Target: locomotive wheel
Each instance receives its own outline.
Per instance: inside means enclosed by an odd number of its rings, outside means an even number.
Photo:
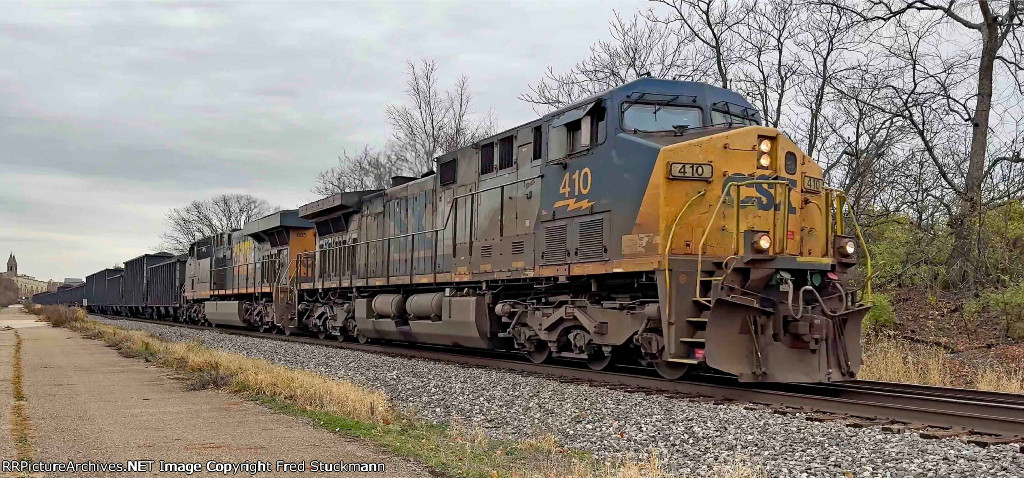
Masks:
[[[328,333],[326,329],[322,329],[317,332],[317,337],[322,340],[326,339]]]
[[[357,341],[361,344],[365,344],[369,342],[369,338],[360,332],[357,331],[356,335]]]
[[[292,328],[287,326],[282,326],[281,328],[284,335],[286,336],[290,336],[292,333]]]
[[[601,371],[606,369],[611,364],[613,355],[611,354],[606,354],[602,352],[597,352],[588,356],[587,361],[588,367],[596,371]]]
[[[689,367],[687,364],[683,364],[661,360],[653,362],[653,364],[658,373],[664,378],[670,380],[675,380],[685,375]]]
[[[543,341],[536,341],[533,350],[527,352],[527,355],[533,363],[540,364],[548,360],[551,356],[551,349],[547,342]]]

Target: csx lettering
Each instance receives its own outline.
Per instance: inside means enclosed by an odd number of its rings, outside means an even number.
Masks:
[[[771,184],[756,183],[741,187],[751,189],[758,193],[758,196],[749,196],[743,197],[742,193],[740,194],[742,198],[740,202],[740,206],[754,206],[761,211],[781,210],[781,203],[777,202],[774,195],[775,185]],[[787,178],[777,178],[767,175],[761,175],[754,177],[742,174],[733,174],[726,179],[723,186],[723,193],[729,192],[730,184],[753,180],[785,180],[790,183],[789,192],[791,195],[798,186],[795,179]],[[796,214],[797,211],[791,196],[789,203],[789,214]]]

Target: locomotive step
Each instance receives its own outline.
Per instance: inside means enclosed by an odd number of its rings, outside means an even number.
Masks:
[[[681,342],[690,343],[704,343],[706,339],[702,338],[681,338],[680,340]]]
[[[706,318],[702,318],[699,317],[695,318],[687,318],[686,320],[687,322],[696,323],[702,323],[706,324],[709,320]]]

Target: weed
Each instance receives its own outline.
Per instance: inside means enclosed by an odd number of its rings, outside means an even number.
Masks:
[[[966,302],[964,309],[965,316],[976,320],[984,313],[990,314],[1002,322],[1004,330],[1004,336],[1016,340],[1024,340],[1024,281],[1017,285],[1018,286],[996,291],[985,291],[976,299]]]
[[[878,333],[884,330],[891,329],[897,325],[898,320],[893,307],[889,296],[882,293],[877,293],[872,296],[873,301],[873,305],[863,320],[863,329],[866,334]]]

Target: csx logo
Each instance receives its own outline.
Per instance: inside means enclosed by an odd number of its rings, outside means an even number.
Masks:
[[[777,201],[774,194],[775,184],[752,184],[740,187],[741,206],[755,206],[758,210],[763,211],[780,210],[782,206],[781,201]],[[766,174],[755,176],[743,174],[732,174],[725,181],[723,185],[723,193],[727,193],[730,184],[748,181],[753,179],[760,180],[787,180],[790,184],[789,190],[790,194],[789,209],[789,214],[796,214],[797,211],[791,194],[798,188],[796,179],[786,178],[778,178]],[[751,188],[759,195],[757,196],[744,194],[745,190],[749,191]]]

